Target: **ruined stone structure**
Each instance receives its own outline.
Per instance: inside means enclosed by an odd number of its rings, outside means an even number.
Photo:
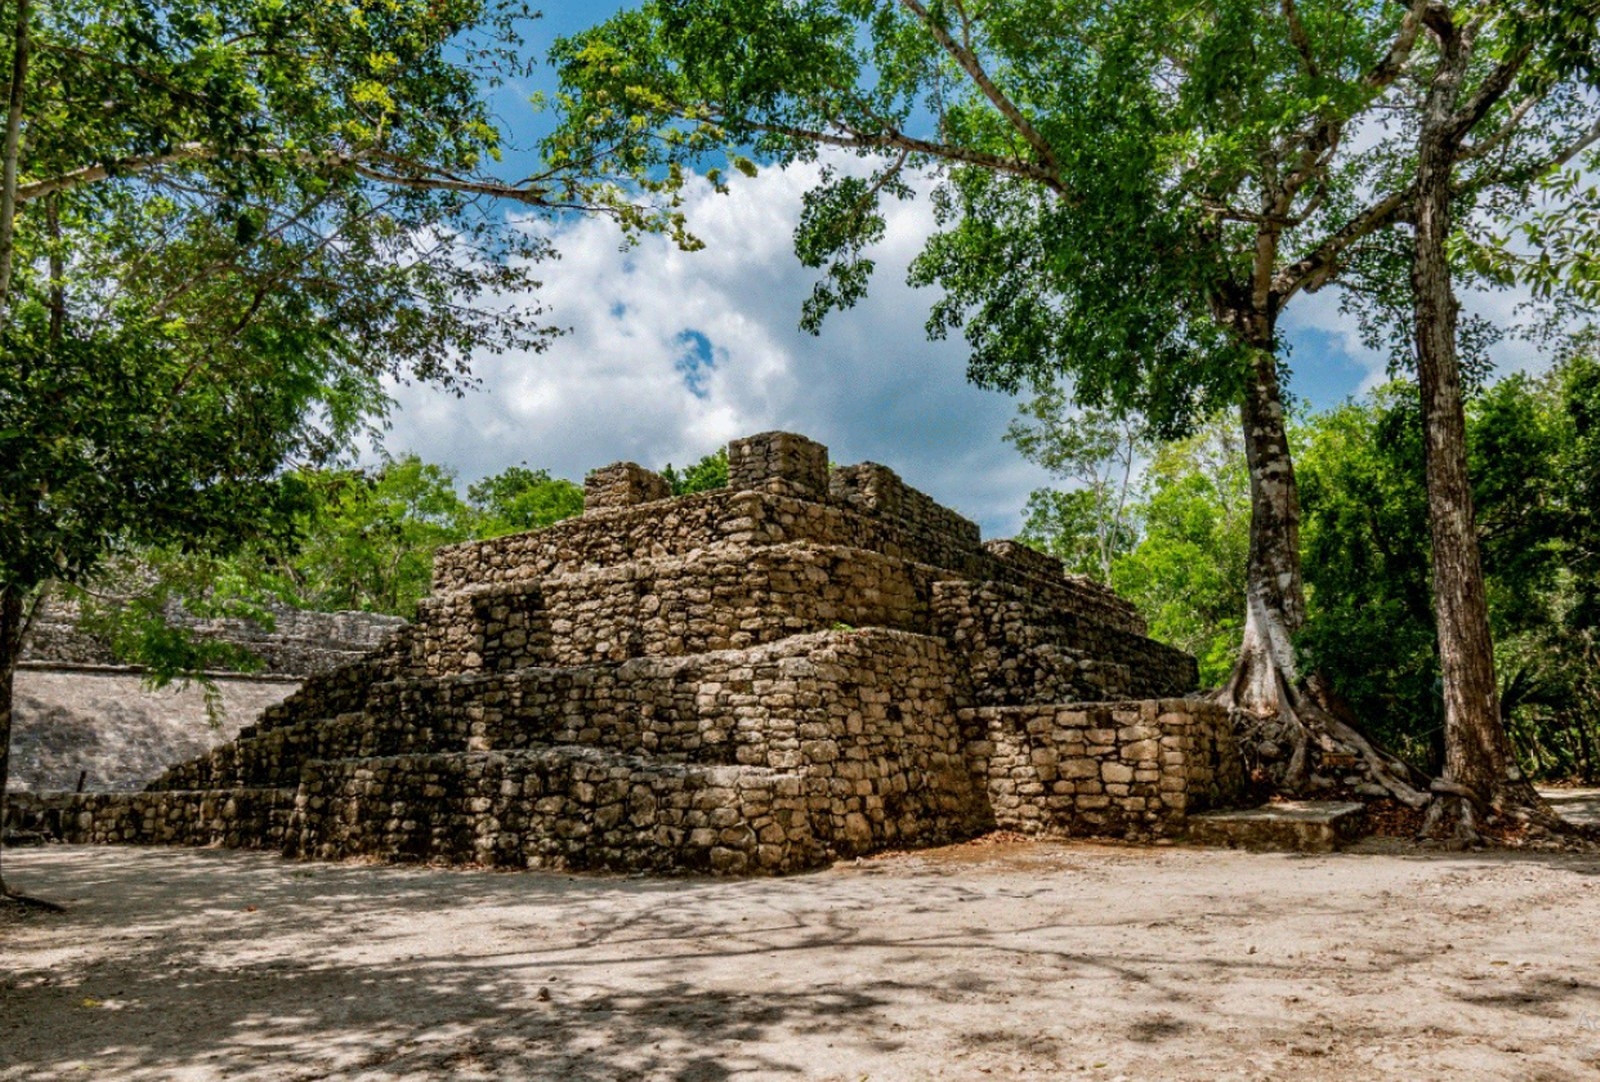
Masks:
[[[198,619],[178,609],[169,611],[166,619],[196,635],[246,648],[261,661],[259,670],[249,673],[213,673],[213,683],[222,711],[209,710],[204,691],[198,686],[151,689],[143,686],[143,670],[121,664],[108,643],[81,629],[77,608],[67,602],[48,602],[33,623],[16,677],[9,785],[14,792],[74,788],[80,779],[91,791],[134,791],[142,788],[166,768],[205,753],[230,739],[262,710],[293,693],[305,677],[358,661],[406,622],[394,617],[362,612],[324,613],[275,608],[272,628],[239,619]]]
[[[272,626],[268,628],[252,621],[234,618],[197,618],[173,605],[163,616],[170,625],[180,627],[197,638],[214,640],[245,648],[260,662],[258,673],[277,676],[304,677],[356,661],[380,645],[406,621],[397,617],[365,612],[314,612],[272,604]],[[42,667],[89,666],[107,668],[124,668],[108,642],[81,629],[78,608],[72,603],[50,599],[33,621],[22,655],[24,663]]]
[[[168,771],[141,794],[25,795],[22,812],[70,839],[270,846],[292,855],[336,858],[362,855],[508,866],[779,874],[878,849],[937,844],[1000,826],[1042,836],[1096,835],[1143,839],[1180,831],[1189,812],[1233,799],[1243,779],[1226,714],[1204,701],[1181,698],[1197,682],[1194,659],[1149,639],[1134,609],[1097,584],[1063,575],[1059,562],[1008,542],[980,542],[978,528],[873,463],[830,470],[825,447],[799,436],[773,432],[732,443],[728,489],[672,499],[662,478],[629,463],[590,474],[584,515],[544,530],[442,549],[417,620],[363,660],[314,678],[225,747]]]

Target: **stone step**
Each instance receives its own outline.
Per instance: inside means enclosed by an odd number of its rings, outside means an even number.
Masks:
[[[439,863],[620,871],[694,870],[726,874],[779,874],[820,866],[831,856],[819,843],[801,776],[762,768],[671,763],[580,746],[554,746],[523,751],[422,755],[307,763],[299,791],[295,815],[283,841],[286,855],[324,859],[371,857]]]
[[[1304,852],[1331,852],[1360,837],[1365,831],[1365,805],[1356,802],[1286,801],[1272,803],[1255,808],[1222,810],[1193,815],[1189,819],[1188,840],[1194,844],[1261,850],[1280,850]]]
[[[505,751],[571,743],[706,765],[744,765],[791,769],[817,755],[851,758],[844,745],[859,744],[859,759],[897,759],[916,750],[904,737],[907,724],[929,733],[950,715],[952,704],[942,677],[949,660],[938,641],[915,633],[876,629],[815,632],[750,649],[722,651],[685,658],[643,658],[618,663],[390,681],[369,688],[365,710],[254,732],[195,761],[172,768],[151,786],[158,789],[212,788],[237,785],[294,785],[303,762],[432,752]],[[919,677],[915,688],[898,688],[901,678]]]

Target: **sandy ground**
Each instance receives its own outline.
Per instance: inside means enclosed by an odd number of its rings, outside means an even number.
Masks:
[[[274,855],[226,851],[56,847],[12,852],[7,876],[15,887],[70,903],[67,915],[34,915],[0,924],[0,1079],[893,1079],[1069,1076],[1099,1079],[1600,1079],[1600,856],[1361,852],[1312,857],[1209,850],[1036,843],[967,846],[879,858],[780,881],[652,880],[284,862]]]

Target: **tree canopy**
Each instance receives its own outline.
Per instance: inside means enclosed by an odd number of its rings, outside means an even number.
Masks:
[[[679,230],[671,195],[617,186],[587,163],[566,162],[528,177],[496,176],[502,145],[486,95],[525,68],[518,28],[532,14],[515,0],[86,0],[41,5],[15,0],[0,31],[0,62],[9,74],[0,163],[0,564],[0,795],[3,799],[12,671],[32,600],[47,581],[86,582],[108,555],[140,546],[220,551],[287,532],[306,503],[292,470],[334,461],[386,410],[385,379],[420,380],[459,390],[470,383],[469,356],[482,349],[541,348],[555,332],[530,296],[549,242],[505,213],[507,205],[544,215],[607,213],[628,229]]]

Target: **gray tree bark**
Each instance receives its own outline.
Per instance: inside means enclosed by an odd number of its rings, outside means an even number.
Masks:
[[[1419,393],[1422,407],[1435,614],[1444,698],[1445,760],[1442,783],[1434,787],[1444,796],[1430,812],[1429,830],[1445,825],[1461,840],[1475,839],[1477,814],[1518,807],[1534,810],[1540,819],[1560,821],[1519,773],[1501,715],[1482,564],[1468,467],[1463,394],[1456,334],[1459,308],[1447,253],[1453,213],[1452,188],[1454,167],[1474,118],[1462,113],[1462,90],[1475,41],[1455,24],[1452,12],[1440,4],[1431,10],[1425,24],[1439,46],[1439,58],[1428,84],[1418,142],[1413,263],[1411,271]]]

